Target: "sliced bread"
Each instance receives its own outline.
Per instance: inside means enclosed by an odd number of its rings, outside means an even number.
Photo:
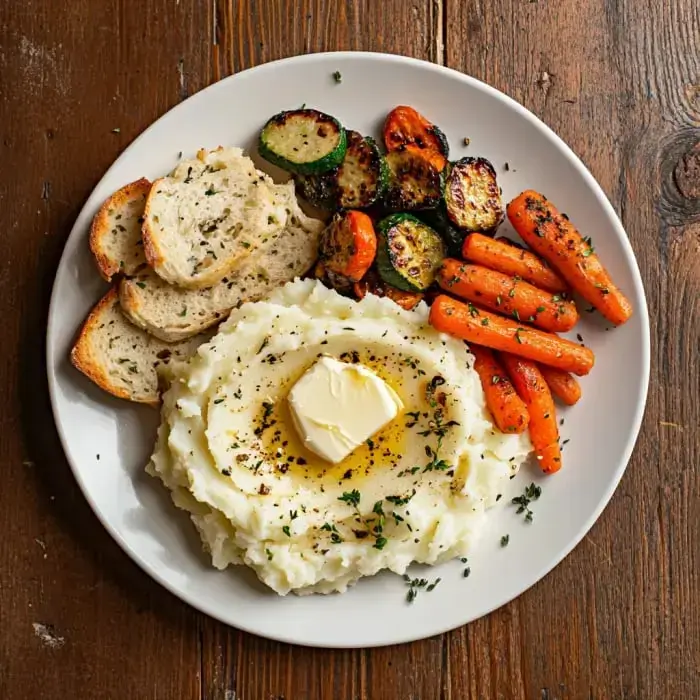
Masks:
[[[214,151],[200,151],[195,159],[183,160],[168,176],[156,180],[147,199],[142,230],[146,258],[157,274],[167,282],[180,287],[196,289],[214,285],[244,261],[264,237],[285,227],[289,214],[279,196],[279,188],[269,176],[256,169],[252,160],[239,148],[220,148]]]
[[[117,397],[140,403],[158,405],[160,399],[157,368],[174,360],[183,360],[190,356],[200,344],[209,338],[210,334],[194,337],[185,342],[174,344],[169,344],[155,338],[129,322],[122,312],[119,303],[117,287],[113,287],[92,309],[81,330],[71,353],[71,359],[74,366],[101,388]]]
[[[282,186],[287,192],[283,198],[291,214],[287,227],[261,238],[260,245],[240,267],[212,287],[198,290],[189,290],[169,285],[150,270],[144,270],[132,279],[123,279],[120,285],[120,299],[123,310],[132,322],[159,338],[172,342],[190,337],[224,319],[233,307],[246,301],[254,301],[264,297],[275,288],[307,272],[312,266],[318,255],[318,244],[323,222],[306,216],[297,205],[292,182]]]
[[[105,280],[110,281],[118,273],[133,275],[147,265],[141,239],[141,227],[147,198],[152,183],[144,177],[119,189],[106,200],[96,215],[91,226],[89,243],[96,260],[100,273]]]

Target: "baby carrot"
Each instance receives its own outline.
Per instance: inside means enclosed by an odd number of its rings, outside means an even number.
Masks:
[[[539,288],[554,293],[559,293],[567,291],[567,286],[563,279],[537,256],[531,252],[505,242],[478,233],[474,233],[466,237],[462,250],[462,255],[465,259],[513,277],[517,276]]]
[[[516,390],[527,406],[530,415],[529,432],[539,466],[546,473],[550,474],[558,471],[561,467],[561,452],[559,444],[558,428],[552,395],[540,371],[534,362],[504,352],[501,357]]]
[[[487,348],[472,344],[468,347],[475,359],[474,368],[479,376],[484,391],[486,403],[499,430],[505,433],[522,433],[527,427],[529,423],[529,414],[523,401],[516,392],[502,365],[497,361],[492,351]]]
[[[523,192],[507,206],[508,217],[518,233],[529,246],[548,261],[576,291],[612,323],[619,325],[627,321],[632,314],[632,307],[629,301],[613,283],[608,273],[599,260],[589,239],[583,239],[571,222],[564,216],[542,195],[531,190]]]
[[[572,329],[579,319],[575,304],[560,297],[541,290],[528,283],[482,266],[465,263],[447,257],[442,263],[437,276],[438,283],[444,290],[507,316],[512,317],[517,321],[530,323],[542,329],[554,332],[564,332]]]
[[[508,352],[579,375],[586,375],[594,365],[594,353],[588,348],[559,337],[554,334],[523,326],[513,320],[505,318],[476,307],[472,304],[466,304],[445,295],[438,295],[432,303],[429,319],[431,324],[439,331],[451,334],[470,343],[475,343],[494,349]]]
[[[539,368],[543,376],[553,395],[569,406],[576,404],[582,395],[581,388],[577,380],[570,374],[561,370],[544,365],[540,365]]]

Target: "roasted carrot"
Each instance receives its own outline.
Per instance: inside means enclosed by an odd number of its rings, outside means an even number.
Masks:
[[[351,210],[336,215],[331,221],[322,234],[319,250],[321,260],[326,271],[342,276],[351,282],[359,281],[365,274],[373,262],[376,255],[377,245],[377,240],[372,221],[368,215],[359,211]]]
[[[432,303],[429,319],[431,324],[438,330],[452,335],[471,343],[479,344],[489,348],[508,352],[579,375],[585,375],[590,371],[594,363],[594,354],[590,349],[552,334],[536,329],[522,326],[515,321],[478,308],[472,304],[463,303],[445,295],[440,295]]]
[[[523,433],[529,423],[529,414],[523,401],[516,392],[507,374],[490,349],[473,344],[468,347],[475,359],[474,368],[479,376],[484,392],[487,406],[492,415],[497,426],[503,433]]]
[[[499,239],[493,239],[478,233],[474,233],[466,237],[462,250],[462,256],[467,260],[513,277],[519,277],[538,288],[555,293],[561,293],[567,291],[567,286],[563,279],[541,259],[530,251]]]
[[[564,332],[572,329],[579,319],[575,304],[560,297],[541,290],[528,283],[482,266],[447,258],[442,263],[437,275],[437,281],[444,290],[524,323],[530,323],[542,329],[554,332]]]
[[[608,273],[595,253],[590,238],[584,239],[566,216],[562,215],[544,196],[532,190],[523,192],[507,206],[508,217],[518,233],[528,245],[558,271],[571,287],[598,310],[606,319],[617,325],[626,322],[632,314],[632,304],[613,283]]]
[[[413,108],[408,106],[396,106],[387,116],[383,130],[383,138],[388,151],[400,150],[408,147],[420,149],[429,152],[429,158],[440,172],[444,168],[447,162],[447,142],[443,133],[427,119]]]
[[[570,374],[561,370],[543,365],[539,365],[540,370],[553,395],[567,405],[575,405],[582,396],[581,388],[577,380]]]
[[[358,299],[362,299],[369,293],[381,297],[387,297],[406,310],[411,310],[422,300],[423,294],[416,292],[407,292],[386,284],[375,270],[371,269],[360,281],[355,283],[353,287],[355,295]]]
[[[550,474],[558,471],[562,467],[557,420],[552,395],[536,363],[508,353],[502,353],[501,358],[518,394],[524,401],[530,415],[529,432],[539,466],[546,473]]]

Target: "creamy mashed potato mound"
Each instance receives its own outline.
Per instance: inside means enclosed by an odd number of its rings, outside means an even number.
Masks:
[[[147,469],[170,489],[176,505],[189,511],[216,568],[242,563],[252,568],[263,582],[279,594],[342,591],[360,578],[387,568],[402,575],[411,562],[433,564],[467,554],[484,523],[485,513],[531,451],[527,435],[504,435],[494,427],[466,344],[428,326],[428,307],[421,303],[415,311],[405,311],[389,300],[369,295],[359,302],[341,296],[314,280],[291,282],[262,302],[246,303],[232,313],[215,337],[186,362],[172,368],[155,450]],[[297,380],[323,356],[366,366],[384,380],[400,398],[404,409],[385,427],[338,464],[326,462],[305,447],[295,429],[286,398]]]

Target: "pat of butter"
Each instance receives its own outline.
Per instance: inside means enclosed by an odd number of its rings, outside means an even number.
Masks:
[[[329,357],[321,357],[297,382],[289,393],[288,400],[295,426],[306,447],[325,460],[334,463],[340,462],[359,446],[395,418],[403,408],[402,400],[384,381],[368,368],[360,364],[348,364]]]

